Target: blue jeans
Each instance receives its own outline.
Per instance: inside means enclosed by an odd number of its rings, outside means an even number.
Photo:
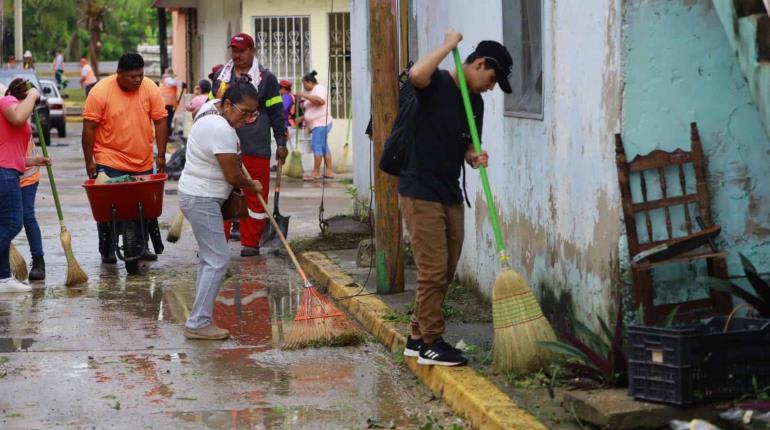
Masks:
[[[100,254],[104,257],[114,255],[115,251],[115,244],[113,243],[111,222],[105,223],[97,223],[97,227],[99,239],[99,248]],[[126,174],[135,175],[153,174],[152,170],[141,172],[131,172],[118,170],[108,166],[97,164],[97,172],[102,171],[110,178],[121,176]]]
[[[20,185],[20,173],[14,169],[0,168],[0,208],[0,279],[6,279],[11,277],[9,254],[11,242],[21,230],[22,226],[22,201]]]
[[[24,228],[29,245],[32,257],[43,257],[44,255],[40,228],[35,216],[35,203],[36,193],[39,183],[35,183],[21,188],[21,192],[23,213],[23,222]]]
[[[330,132],[333,124],[330,124],[326,126],[320,126],[316,127],[311,130],[311,146],[314,156],[325,156],[331,153],[328,146],[328,135]]]

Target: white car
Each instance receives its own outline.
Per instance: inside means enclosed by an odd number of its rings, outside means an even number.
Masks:
[[[41,79],[40,83],[42,87],[42,91],[46,98],[50,112],[51,128],[57,129],[59,137],[66,137],[66,116],[64,106],[64,100],[55,82],[51,80]]]

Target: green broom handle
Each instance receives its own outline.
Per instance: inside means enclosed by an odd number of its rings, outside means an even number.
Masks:
[[[466,81],[462,67],[462,63],[458,48],[456,47],[452,50],[459,84],[473,145],[476,153],[480,154],[482,149],[475,120],[470,102],[469,93]],[[505,244],[499,223],[486,168],[482,165],[479,169],[483,188],[488,208],[489,217],[491,222],[495,238],[497,250],[500,255],[501,262],[506,265],[508,261],[505,248]]]
[[[46,166],[50,184],[60,224],[63,222],[63,214],[53,174],[52,166],[49,164]],[[40,144],[44,157],[49,158],[43,130],[36,107],[33,110],[33,114],[36,125],[38,137],[40,142]]]

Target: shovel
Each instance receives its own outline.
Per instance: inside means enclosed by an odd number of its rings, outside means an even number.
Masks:
[[[273,216],[284,238],[287,237],[290,216],[284,216],[280,214],[279,207],[279,199],[281,186],[282,170],[282,163],[278,162],[277,164],[276,181],[274,196],[274,201]],[[278,239],[275,228],[272,223],[267,223],[261,239],[260,247],[272,249],[278,249],[281,243],[277,243]]]

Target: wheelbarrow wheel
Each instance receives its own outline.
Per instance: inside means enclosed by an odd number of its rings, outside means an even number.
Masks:
[[[137,256],[143,245],[139,242],[139,231],[137,223],[133,221],[128,221],[123,223],[123,252],[126,259],[125,264],[128,274],[133,275],[137,274],[139,270],[139,259],[129,260],[129,258]]]

